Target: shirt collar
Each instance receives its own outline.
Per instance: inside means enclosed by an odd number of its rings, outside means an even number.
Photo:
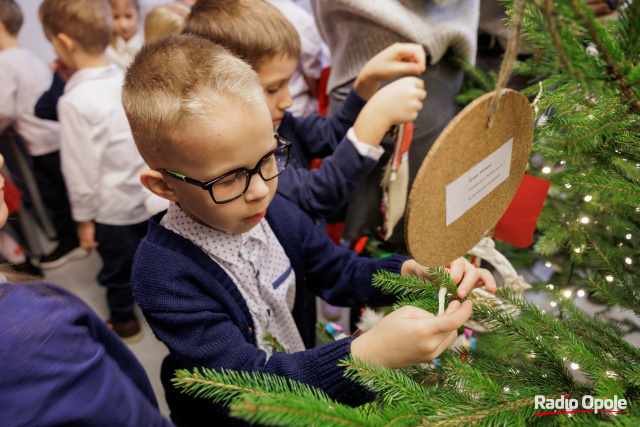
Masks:
[[[249,241],[257,241],[265,245],[267,244],[267,238],[263,228],[264,217],[255,227],[244,233],[238,234],[229,234],[205,226],[195,221],[186,215],[176,202],[171,202],[167,212],[163,218],[162,223],[165,227],[188,239],[207,253],[229,263],[237,264],[240,248]]]
[[[64,93],[68,92],[80,83],[87,81],[108,78],[119,75],[123,76],[122,72],[113,64],[109,64],[101,67],[86,68],[76,71],[71,77],[65,86]]]

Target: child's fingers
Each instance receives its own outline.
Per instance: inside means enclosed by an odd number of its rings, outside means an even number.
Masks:
[[[495,293],[496,289],[496,284],[495,279],[491,273],[487,269],[475,268],[471,264],[469,270],[464,273],[465,275],[462,281],[458,287],[458,294],[460,298],[464,298],[469,292],[475,288],[485,286],[485,288],[488,292]]]
[[[459,308],[460,304],[460,302],[456,300],[455,300],[451,302],[450,303],[444,314],[450,314],[454,312]]]
[[[486,290],[491,293],[496,293],[496,283],[495,279],[493,275],[489,270],[483,269],[479,269],[480,278],[479,279],[479,284],[476,285],[477,288],[484,285]]]
[[[413,306],[405,306],[400,308],[395,312],[401,313],[404,318],[409,319],[426,319],[435,318],[435,315],[427,311],[417,307]]]
[[[462,257],[455,260],[446,266],[449,270],[449,273],[454,283],[459,283],[462,278],[464,274],[465,268],[468,261]]]
[[[413,43],[398,43],[394,45],[394,49],[396,54],[396,58],[402,61],[411,62],[416,63],[419,67],[418,73],[423,72],[426,68],[426,53],[422,45]]]
[[[436,358],[443,352],[453,344],[457,338],[457,331],[451,331],[442,341],[435,350],[432,355],[432,358]]]
[[[435,334],[456,330],[471,316],[472,310],[472,305],[471,301],[466,301],[450,312],[449,311],[442,315],[435,318],[429,323],[432,333]]]
[[[458,296],[463,299],[475,286],[480,276],[477,268],[476,268],[469,263],[465,265],[462,279],[458,285]]]

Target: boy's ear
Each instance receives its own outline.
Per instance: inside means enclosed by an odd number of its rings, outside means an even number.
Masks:
[[[150,191],[158,196],[168,200],[178,202],[178,196],[176,192],[165,180],[165,176],[161,172],[149,169],[142,172],[140,176],[140,179],[143,185]]]
[[[58,33],[56,36],[61,42],[64,47],[69,53],[76,49],[77,44],[76,40],[64,33]]]

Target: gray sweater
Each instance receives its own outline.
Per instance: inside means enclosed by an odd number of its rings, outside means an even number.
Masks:
[[[422,44],[426,49],[431,65],[438,63],[449,48],[470,61],[475,62],[479,13],[479,0],[310,0],[320,33],[331,50],[332,68],[328,84],[329,91],[354,79],[365,63],[381,50],[396,42],[413,42]]]

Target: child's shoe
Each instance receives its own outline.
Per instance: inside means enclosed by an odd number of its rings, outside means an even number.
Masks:
[[[84,249],[79,246],[77,240],[66,239],[62,239],[56,248],[53,252],[41,258],[39,266],[42,269],[53,269],[61,266],[71,261],[82,259],[88,256],[90,252]]]
[[[123,342],[128,343],[132,343],[137,341],[141,339],[143,334],[138,321],[134,316],[126,322],[114,322],[110,320],[108,322],[109,327],[121,338]]]

